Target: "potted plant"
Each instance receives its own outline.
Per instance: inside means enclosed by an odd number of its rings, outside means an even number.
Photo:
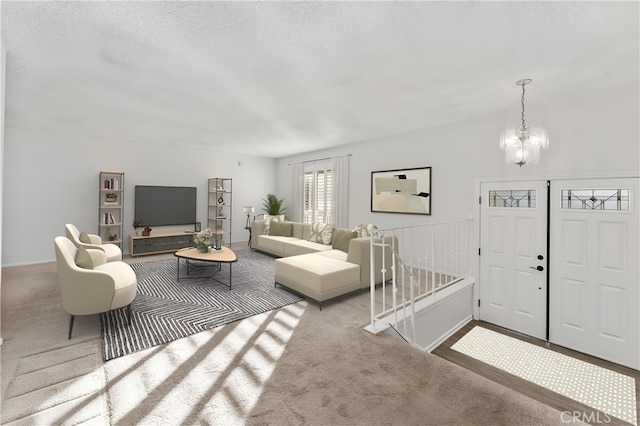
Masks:
[[[143,229],[142,234],[144,236],[149,236],[152,230],[152,228],[148,227],[148,226]]]
[[[105,195],[105,202],[110,203],[116,203],[117,201],[117,197],[118,197],[117,193],[111,192],[107,192]]]
[[[141,228],[144,224],[143,220],[141,219],[134,219],[132,225],[135,231],[136,236],[140,235],[139,234],[139,228]]]
[[[271,193],[267,194],[267,198],[262,200],[263,202],[263,209],[267,215],[275,216],[279,216],[281,215],[284,219],[284,211],[287,209],[282,206],[285,199],[280,199],[275,195]]]

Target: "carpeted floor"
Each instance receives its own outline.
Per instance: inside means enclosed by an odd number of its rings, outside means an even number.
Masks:
[[[61,310],[54,263],[21,267],[2,268],[1,304],[3,344],[0,348],[2,368],[2,424],[41,425],[55,424],[128,425],[214,424],[219,425],[351,425],[362,424],[383,425],[563,425],[562,413],[428,353],[415,349],[388,335],[372,335],[362,329],[369,321],[369,295],[365,292],[323,305],[322,311],[315,305],[302,301],[106,362],[102,361],[98,316],[78,317],[73,339],[67,340],[68,315]]]
[[[274,285],[273,278],[273,258],[247,249],[236,251],[238,261],[232,264],[232,284],[231,289],[210,277],[216,277],[227,283],[229,279],[229,265],[222,265],[219,271],[216,265],[201,263],[191,266],[191,272],[188,278],[185,261],[180,262],[181,280],[177,280],[177,261],[172,259],[132,264],[138,278],[138,293],[132,305],[132,320],[130,325],[124,309],[110,311],[100,315],[103,355],[105,361],[187,336],[222,325],[297,302],[303,298]]]

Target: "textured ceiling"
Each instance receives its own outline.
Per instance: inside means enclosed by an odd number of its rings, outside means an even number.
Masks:
[[[1,4],[2,43],[7,51],[6,126],[10,126],[150,143],[208,147],[223,151],[278,157],[335,146],[400,132],[425,128],[519,108],[520,89],[513,82],[526,76],[534,80],[527,93],[527,106],[573,98],[593,91],[639,86],[639,2],[168,2],[5,2]]]

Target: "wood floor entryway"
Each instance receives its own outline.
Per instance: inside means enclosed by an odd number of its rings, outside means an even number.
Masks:
[[[470,322],[435,349],[432,353],[477,374],[482,376],[562,412],[581,413],[594,419],[601,419],[601,424],[614,425],[629,425],[629,423],[610,417],[592,408],[571,399],[489,365],[451,349],[451,347],[467,333],[476,326],[483,327],[529,343],[537,346],[546,347],[551,350],[577,359],[633,377],[636,382],[636,406],[640,408],[640,372],[632,369],[555,345],[551,344],[547,346],[543,340],[536,339],[498,327],[482,321],[475,320]],[[640,415],[637,415],[637,424],[640,424]]]

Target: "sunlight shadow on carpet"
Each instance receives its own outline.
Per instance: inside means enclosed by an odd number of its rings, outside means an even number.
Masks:
[[[637,426],[635,379],[626,375],[579,360],[545,348],[480,327],[476,326],[451,347],[452,349],[567,397]]]
[[[121,411],[125,415],[114,420],[119,424],[143,423],[148,424],[162,420],[155,410],[163,400],[176,399],[172,422],[183,424],[196,424],[210,418],[215,408],[216,422],[220,424],[236,424],[250,414],[262,394],[265,385],[273,373],[307,306],[307,302],[303,301],[175,341],[160,347],[162,351],[157,351],[158,347],[127,356],[140,358],[141,363],[136,363],[137,368],[122,372],[129,378],[126,390],[124,383],[114,385],[123,387],[122,391],[131,396],[125,402],[129,408]],[[181,401],[174,395],[189,395],[191,402]],[[117,366],[119,359],[110,360],[110,366]],[[144,357],[145,352],[154,352],[152,357]],[[144,414],[136,408],[145,405]],[[150,392],[141,392],[146,387]],[[224,418],[219,413],[226,413]],[[136,385],[137,381],[144,385]]]

